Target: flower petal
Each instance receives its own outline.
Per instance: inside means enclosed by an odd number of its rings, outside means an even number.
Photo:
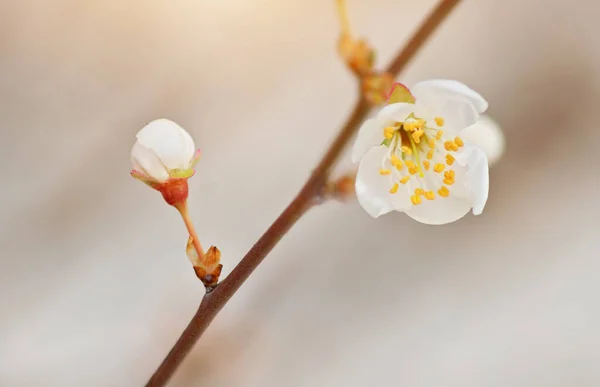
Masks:
[[[380,175],[379,171],[383,160],[387,157],[388,149],[386,146],[380,146],[372,149],[365,155],[360,164],[356,180],[355,187],[358,201],[368,214],[375,218],[387,213],[394,209],[389,191],[393,184],[391,175],[384,176]]]
[[[360,128],[352,150],[352,162],[355,163],[361,160],[362,157],[372,148],[380,145],[384,138],[383,135],[383,130],[386,125],[383,119],[377,118],[372,118],[365,121]]]
[[[454,80],[435,79],[417,83],[411,90],[412,94],[418,99],[427,99],[434,95],[443,95],[447,97],[460,96],[468,100],[475,108],[478,113],[484,112],[488,107],[488,103],[481,95],[462,83]]]
[[[415,116],[420,117],[424,115],[425,113],[420,105],[418,105],[407,103],[394,103],[387,105],[379,111],[377,117],[386,120],[386,126],[394,122],[404,122],[409,115],[414,113]]]
[[[138,170],[154,180],[158,182],[163,182],[168,181],[169,175],[165,167],[161,161],[153,151],[145,147],[138,142],[136,142],[133,147],[131,153],[131,160],[135,170]]]
[[[483,149],[487,157],[490,166],[495,164],[501,157],[505,148],[505,138],[501,128],[493,119],[486,115],[482,115],[476,123],[464,129],[460,133],[461,138],[466,142],[478,146]]]
[[[476,146],[467,144],[461,151],[455,154],[456,162],[460,165],[466,166],[467,170],[465,176],[465,184],[471,200],[473,208],[473,213],[477,215],[481,214],[487,201],[489,189],[489,172],[488,161],[485,152],[480,148]]]
[[[430,97],[427,101],[418,100],[418,103],[422,103],[427,106],[428,112],[427,121],[431,123],[431,115],[443,117],[444,121],[443,131],[450,133],[450,132],[457,133],[461,130],[477,122],[479,115],[471,103],[459,96],[445,96],[439,95]]]
[[[150,123],[140,130],[136,136],[140,144],[154,152],[165,166],[169,169],[188,169],[195,152],[195,146],[192,138],[186,131],[174,122],[166,119],[158,119]]]
[[[445,198],[438,197],[434,200],[430,201],[425,201],[421,204],[414,206],[405,212],[408,216],[421,223],[433,225],[440,225],[453,222],[465,216],[471,208],[471,201],[467,198],[463,198],[456,196],[451,193],[449,197]]]

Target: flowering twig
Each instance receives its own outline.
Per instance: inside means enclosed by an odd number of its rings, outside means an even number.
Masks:
[[[211,292],[205,294],[198,309],[179,339],[150,379],[146,385],[153,387],[165,385],[194,345],[210,324],[217,314],[260,264],[266,256],[296,222],[312,205],[316,196],[321,192],[328,180],[331,168],[339,157],[369,111],[370,106],[359,87],[359,98],[346,122],[303,187],[294,199],[247,253],[226,278]],[[405,46],[393,60],[386,72],[395,76],[402,70],[432,33],[461,0],[442,0],[421,25]]]

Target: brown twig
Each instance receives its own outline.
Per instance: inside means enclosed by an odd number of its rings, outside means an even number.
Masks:
[[[303,187],[294,199],[247,253],[227,277],[211,292],[204,296],[198,309],[190,322],[174,346],[145,386],[152,387],[164,386],[217,314],[260,264],[267,255],[296,222],[311,206],[315,197],[321,191],[329,176],[330,169],[341,154],[355,132],[366,116],[370,107],[360,92],[360,97],[345,124]],[[461,0],[442,0],[421,25],[405,46],[385,71],[395,76],[403,69],[429,37]]]

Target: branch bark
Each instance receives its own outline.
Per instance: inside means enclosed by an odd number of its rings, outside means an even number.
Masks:
[[[204,296],[197,311],[182,334],[148,382],[146,387],[155,387],[164,386],[218,313],[281,239],[311,206],[315,197],[327,182],[331,168],[337,160],[368,113],[370,106],[362,96],[359,84],[359,98],[346,122],[303,187],[293,200],[247,253],[227,277],[211,292]],[[461,0],[440,0],[439,4],[427,17],[404,47],[397,55],[385,71],[395,76],[405,67],[435,30]]]

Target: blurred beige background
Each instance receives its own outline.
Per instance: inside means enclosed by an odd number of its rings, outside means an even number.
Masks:
[[[169,117],[189,130],[204,154],[191,183],[191,209],[204,244],[221,248],[226,274],[299,189],[346,115],[355,97],[352,79],[334,53],[338,27],[333,1],[315,0],[103,0],[0,0],[0,162],[3,179],[0,206],[0,316],[0,386],[141,386],[168,351],[195,310],[203,290],[184,255],[185,229],[176,212],[161,203],[159,195],[129,177],[129,153],[136,131],[153,118]],[[485,213],[442,228],[418,224],[400,213],[373,220],[355,204],[328,203],[303,218],[221,313],[174,380],[172,386],[409,386],[413,387],[592,386],[600,385],[600,269],[598,147],[600,143],[600,45],[599,2],[591,0],[465,0],[401,77],[408,84],[435,76],[462,80],[490,99],[490,113],[507,129],[508,147],[504,160],[492,170],[490,199]],[[385,64],[435,2],[431,0],[348,0],[354,27],[380,49],[379,64]],[[339,169],[350,166],[347,156]]]

